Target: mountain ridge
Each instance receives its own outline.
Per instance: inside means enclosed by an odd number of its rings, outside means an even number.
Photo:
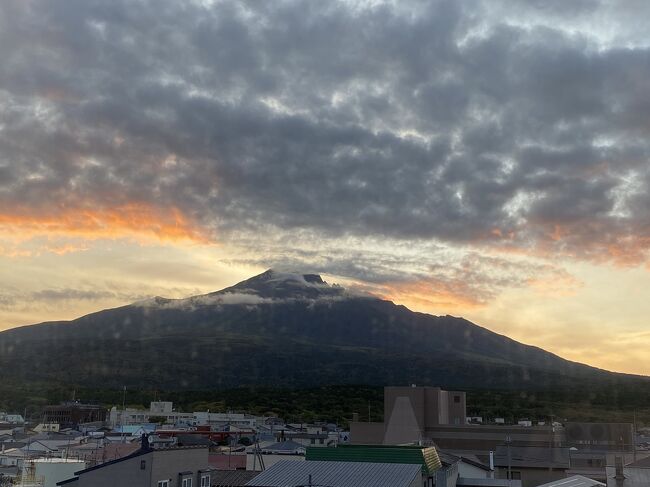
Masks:
[[[0,379],[9,377],[9,371],[21,381],[70,381],[83,386],[151,386],[163,389],[203,389],[263,385],[284,387],[355,383],[373,385],[412,382],[462,388],[472,387],[516,389],[541,389],[582,386],[588,383],[610,384],[633,381],[650,385],[647,377],[611,372],[568,360],[534,346],[526,345],[462,318],[414,312],[404,306],[372,296],[353,293],[337,285],[328,284],[317,274],[285,273],[271,270],[219,291],[177,300],[159,297],[89,314],[70,321],[48,322],[0,332]]]

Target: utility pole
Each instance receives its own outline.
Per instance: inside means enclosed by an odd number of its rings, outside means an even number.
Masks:
[[[636,439],[636,409],[634,409],[633,422],[632,436],[633,448],[633,458],[636,463],[637,458]]]
[[[508,482],[508,486],[511,487],[512,485],[512,480],[511,459],[511,444],[512,440],[510,435],[506,435],[506,439],[505,440],[507,447],[507,456],[508,468],[507,472]]]
[[[125,387],[124,385],[123,390],[122,412],[120,419],[121,427],[122,443],[125,443],[124,426],[125,406],[126,386]]]

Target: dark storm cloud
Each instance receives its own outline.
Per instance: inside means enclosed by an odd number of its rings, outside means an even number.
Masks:
[[[565,32],[546,20],[550,14],[589,16],[599,2],[515,2],[527,15],[520,25],[490,20],[490,2],[442,1],[361,7],[341,2],[216,2],[209,7],[168,1],[113,1],[26,2],[14,0],[0,5],[0,207],[3,214],[55,213],[60,208],[110,207],[134,201],[178,208],[225,239],[234,231],[254,231],[263,223],[285,232],[306,227],[330,236],[355,234],[552,249],[589,257],[606,247],[632,245],[649,237],[647,210],[650,49],[598,44],[591,33]]]

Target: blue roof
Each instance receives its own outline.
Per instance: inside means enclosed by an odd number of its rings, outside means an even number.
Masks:
[[[148,432],[154,432],[157,425],[154,423],[145,423],[147,424],[131,425],[118,426],[112,431],[118,433],[133,434],[142,429]]]

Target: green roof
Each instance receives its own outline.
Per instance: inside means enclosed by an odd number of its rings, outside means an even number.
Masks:
[[[403,446],[363,445],[345,445],[336,447],[308,447],[306,451],[306,461],[337,461],[382,463],[421,464],[423,474],[430,475],[441,467],[441,462],[435,447]]]

